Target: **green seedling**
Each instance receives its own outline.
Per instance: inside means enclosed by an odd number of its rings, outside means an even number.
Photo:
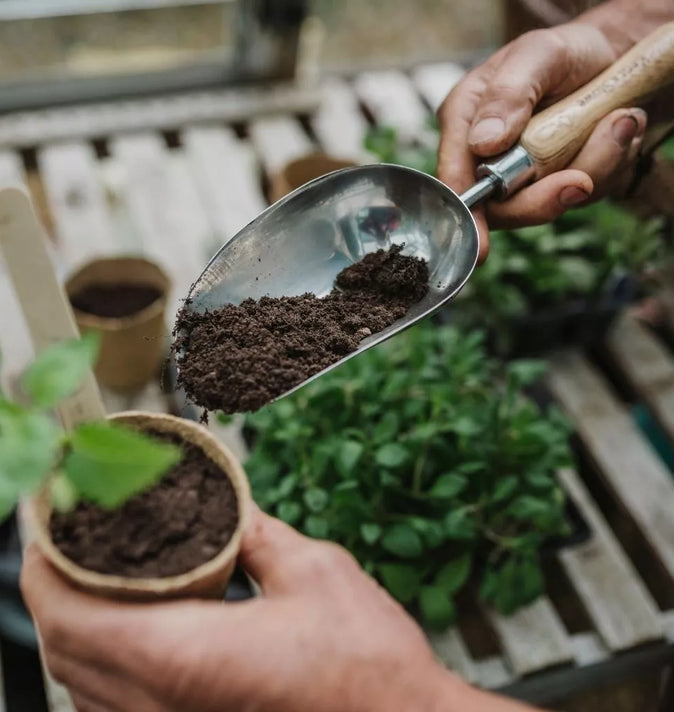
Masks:
[[[444,627],[454,620],[457,595],[469,585],[502,613],[509,613],[538,596],[544,588],[538,554],[544,541],[569,532],[564,495],[556,479],[557,469],[570,463],[569,424],[559,411],[542,409],[522,394],[524,388],[541,377],[545,367],[538,361],[520,361],[505,365],[486,357],[482,335],[424,323],[353,359],[293,394],[246,417],[245,426],[252,448],[246,467],[256,500],[265,509],[313,537],[329,539],[342,544],[398,599],[431,626]]]
[[[59,342],[44,350],[23,375],[21,383],[27,405],[11,401],[8,396],[0,391],[0,519],[5,519],[21,497],[34,493],[49,481],[55,507],[69,510],[78,500],[86,500],[106,508],[118,507],[129,498],[153,484],[180,459],[180,448],[159,442],[143,434],[109,421],[83,423],[69,432],[62,432],[51,413],[61,403],[76,392],[97,356],[99,339],[95,334],[87,334],[82,339]]]

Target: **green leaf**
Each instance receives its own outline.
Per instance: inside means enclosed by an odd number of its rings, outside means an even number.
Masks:
[[[534,383],[544,376],[548,369],[547,363],[537,360],[529,360],[522,359],[512,362],[508,366],[508,372],[516,381],[520,386],[525,385],[529,385]]]
[[[309,510],[315,513],[319,513],[325,508],[329,500],[329,494],[323,489],[314,487],[305,491],[303,498],[305,503]]]
[[[324,518],[311,515],[305,518],[304,529],[308,536],[320,539],[324,539],[328,537],[329,531],[329,522]]]
[[[361,537],[367,544],[371,545],[375,543],[381,535],[382,531],[381,527],[375,523],[364,523],[360,525],[360,531]]]
[[[70,442],[71,450],[65,460],[65,473],[81,497],[107,508],[117,507],[129,498],[157,482],[162,475],[181,459],[181,450],[174,445],[159,441],[141,433],[115,423],[99,422],[80,425],[73,431]]]
[[[446,628],[454,622],[456,615],[456,610],[453,601],[443,589],[435,586],[423,586],[418,597],[423,618],[430,626],[436,629],[442,629]]]
[[[34,404],[43,408],[51,408],[72,394],[78,389],[97,356],[100,340],[97,334],[89,332],[81,338],[59,342],[45,349],[26,371],[22,379],[22,385],[24,390]]]
[[[361,459],[364,449],[362,443],[352,440],[345,440],[337,451],[336,460],[336,467],[341,477],[346,478],[351,475]]]
[[[302,508],[299,503],[290,501],[284,501],[279,504],[277,508],[277,517],[288,524],[293,525],[297,523],[302,514]]]
[[[469,512],[465,509],[456,509],[447,514],[444,521],[446,533],[449,539],[462,540],[470,540],[475,539],[478,533],[477,524]]]
[[[408,460],[409,456],[408,450],[403,446],[397,443],[390,443],[379,447],[375,454],[375,460],[378,465],[389,468],[395,468],[400,466]]]
[[[556,479],[550,474],[534,472],[530,472],[525,475],[526,482],[535,488],[543,490],[551,488],[556,485]]]
[[[458,591],[465,583],[470,575],[472,563],[472,556],[470,552],[466,552],[444,565],[438,572],[435,578],[435,586],[443,590],[447,594],[452,594]]]
[[[449,473],[440,476],[429,491],[429,496],[436,498],[451,498],[463,491],[468,484],[467,478],[461,475],[453,473]]]
[[[387,551],[402,558],[417,558],[423,553],[423,543],[418,533],[410,526],[403,524],[397,524],[389,528],[384,534],[381,541],[382,547]]]
[[[551,504],[549,500],[528,495],[522,495],[512,502],[507,509],[507,513],[517,519],[521,520],[530,519],[546,515],[550,512]]]
[[[491,498],[491,503],[497,503],[510,497],[518,488],[518,477],[511,475],[498,479],[495,485]]]
[[[495,574],[495,581],[488,590],[489,595],[486,600],[491,601],[497,610],[504,615],[510,615],[519,608],[535,600],[544,591],[544,581],[539,567],[534,559],[527,558],[523,559],[512,557],[507,560],[498,570]]]
[[[383,563],[378,566],[377,570],[382,583],[386,589],[395,599],[404,604],[409,602],[418,594],[421,584],[421,578],[420,573],[417,569],[410,565],[399,563]]]
[[[480,424],[474,419],[467,416],[462,416],[451,422],[448,426],[458,435],[462,435],[468,437],[478,434],[482,429]]]
[[[6,403],[0,410],[0,480],[3,484],[0,498],[5,499],[34,491],[40,486],[56,462],[60,451],[60,431],[54,422],[45,414],[28,411]]]

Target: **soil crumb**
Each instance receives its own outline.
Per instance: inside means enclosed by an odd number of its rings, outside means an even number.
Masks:
[[[161,297],[161,292],[154,286],[121,283],[106,285],[94,285],[86,287],[71,296],[70,301],[73,307],[82,312],[96,316],[107,318],[120,318],[133,315],[143,310]]]
[[[230,539],[238,524],[238,502],[233,486],[221,469],[197,446],[180,440],[177,436],[152,432],[153,437],[180,445],[183,451],[183,458],[155,486],[132,498],[117,510],[107,510],[86,502],[80,502],[72,511],[52,514],[50,528],[54,543],[66,557],[83,567],[96,572],[133,577],[166,577],[184,573],[210,560],[220,552]]]
[[[366,255],[363,259],[340,272],[330,294],[320,299],[310,293],[292,297],[248,299],[238,305],[228,304],[213,312],[195,313],[186,305],[178,315],[174,332],[174,350],[178,367],[178,384],[192,401],[207,410],[219,410],[229,414],[256,410],[291,388],[354,351],[363,339],[382,330],[405,315],[411,305],[421,299],[428,291],[428,266],[424,260],[402,255],[403,246],[397,245]]]

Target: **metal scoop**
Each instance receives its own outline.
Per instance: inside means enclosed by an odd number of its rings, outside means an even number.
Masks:
[[[213,310],[227,303],[237,304],[247,298],[291,296],[311,292],[321,297],[329,293],[339,272],[368,253],[395,244],[405,244],[403,253],[427,260],[431,279],[427,296],[412,306],[405,316],[387,328],[364,339],[357,350],[309,380],[408,327],[445,305],[465,284],[476,265],[478,253],[478,233],[470,208],[486,199],[507,197],[526,184],[568,165],[600,119],[616,108],[631,106],[674,79],[674,22],[662,26],[583,88],[532,118],[518,145],[497,160],[478,166],[478,183],[460,196],[436,179],[419,171],[395,165],[378,164],[339,170],[309,182],[268,208],[220,249],[189,292],[189,308],[199,311]]]

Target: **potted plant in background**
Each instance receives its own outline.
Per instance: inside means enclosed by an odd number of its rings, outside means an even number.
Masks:
[[[48,412],[76,391],[97,354],[97,339],[91,334],[80,340],[62,341],[45,350],[23,375],[22,384],[29,405],[21,405],[0,393],[0,513],[6,517],[21,496],[30,496],[26,509],[38,546],[59,571],[82,587],[99,594],[137,599],[187,595],[222,596],[233,569],[248,511],[248,484],[243,470],[229,452],[201,425],[170,416],[136,412],[122,413],[100,422],[86,422],[63,434]]]
[[[646,276],[651,266],[661,261],[664,250],[663,221],[658,217],[645,218],[607,201],[570,211],[550,224],[528,228],[493,231],[489,257],[442,316],[444,320],[457,321],[463,325],[486,328],[489,335],[489,347],[502,356],[531,355],[544,352],[561,345],[588,344],[601,337],[621,308],[647,293],[650,285]],[[437,168],[438,125],[432,121],[427,132],[412,143],[403,143],[394,129],[383,127],[372,129],[365,140],[365,147],[380,160],[409,166],[433,175]]]
[[[138,257],[113,257],[97,259],[84,265],[66,280],[65,287],[80,333],[93,330],[101,333],[101,347],[94,371],[99,383],[115,391],[130,392],[138,390],[158,376],[166,355],[167,333],[165,316],[170,280],[159,266],[152,262]]]
[[[521,391],[543,373],[539,362],[519,361],[506,366],[485,356],[481,335],[425,323],[412,328],[245,419],[245,431],[252,448],[246,465],[255,499],[266,510],[314,537],[330,539],[342,544],[398,599],[430,626],[443,627],[454,621],[456,596],[470,582],[478,584],[482,598],[506,614],[537,597],[544,588],[538,560],[546,540],[569,534],[564,495],[556,480],[556,470],[570,461],[568,422],[554,409],[544,412]]]

